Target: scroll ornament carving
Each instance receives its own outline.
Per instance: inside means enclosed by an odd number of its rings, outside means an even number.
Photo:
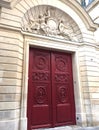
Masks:
[[[38,104],[44,104],[47,98],[47,95],[46,88],[42,86],[38,86],[40,87],[37,87],[35,97],[37,105]]]
[[[59,100],[61,103],[65,103],[67,99],[66,96],[67,96],[66,93],[66,87],[65,86],[61,86],[60,88],[59,86],[58,92],[58,96]]]
[[[69,76],[65,74],[55,74],[55,81],[58,82],[64,82],[68,83],[69,79]]]
[[[47,9],[46,12],[47,13],[43,13],[37,16],[39,17],[35,19],[29,19],[28,23],[24,25],[22,29],[25,31],[28,31],[29,32],[38,34],[48,36],[59,38],[70,40],[74,41],[78,41],[76,37],[74,37],[74,35],[70,32],[74,32],[73,31],[72,27],[66,25],[66,22],[65,24],[63,19],[62,21],[62,19],[51,16],[51,10]]]
[[[38,81],[48,81],[49,79],[49,75],[46,71],[45,73],[41,72],[34,72],[33,75],[33,80]]]

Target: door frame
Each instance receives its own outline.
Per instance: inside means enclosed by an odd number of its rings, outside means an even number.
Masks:
[[[27,34],[29,35],[24,35],[24,54],[23,71],[23,79],[22,86],[25,86],[23,87],[22,88],[21,106],[21,116],[23,119],[22,124],[21,122],[22,126],[21,127],[23,128],[24,121],[27,125],[27,106],[28,90],[28,75],[29,59],[29,47],[45,49],[46,50],[54,50],[67,53],[68,52],[72,53],[72,63],[73,77],[74,93],[75,102],[76,118],[76,124],[79,125],[83,125],[83,119],[85,122],[85,118],[84,111],[82,103],[83,103],[82,96],[82,91],[80,83],[79,63],[78,54],[78,49],[80,45],[79,43],[70,41],[61,40],[53,38],[49,38],[45,36],[31,35]],[[27,130],[27,126],[26,124],[25,126],[25,130]],[[79,93],[76,93],[77,92]]]

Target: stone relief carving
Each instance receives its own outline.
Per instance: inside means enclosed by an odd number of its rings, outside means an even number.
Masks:
[[[65,23],[63,19],[60,17],[61,18],[54,16],[54,17],[51,15],[52,13],[50,8],[47,8],[45,12],[43,12],[40,14],[38,14],[38,17],[34,18],[28,20],[28,23],[24,25],[22,29],[25,31],[28,31],[29,32],[38,34],[48,36],[60,38],[74,41],[78,41],[76,37],[70,32],[73,32],[73,30],[72,26],[69,25],[69,23]]]

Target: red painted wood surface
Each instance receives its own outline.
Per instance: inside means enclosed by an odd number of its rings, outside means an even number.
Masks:
[[[34,49],[30,48],[29,61],[29,80],[28,85],[29,83],[28,90],[28,105],[27,109],[28,125],[28,130],[31,130],[35,128],[52,127],[64,125],[71,125],[75,124],[75,113],[74,94],[73,86],[72,71],[72,63],[71,54],[58,52],[54,52],[42,50]]]

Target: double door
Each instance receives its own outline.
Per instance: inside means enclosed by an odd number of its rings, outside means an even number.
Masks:
[[[72,63],[71,54],[60,52],[56,52],[45,50],[36,49],[30,48],[29,55],[29,73],[28,92],[28,105],[27,109],[28,125],[28,130],[31,130],[37,128],[52,127],[64,125],[71,125],[75,124],[75,112],[74,93],[73,87],[72,70]]]

